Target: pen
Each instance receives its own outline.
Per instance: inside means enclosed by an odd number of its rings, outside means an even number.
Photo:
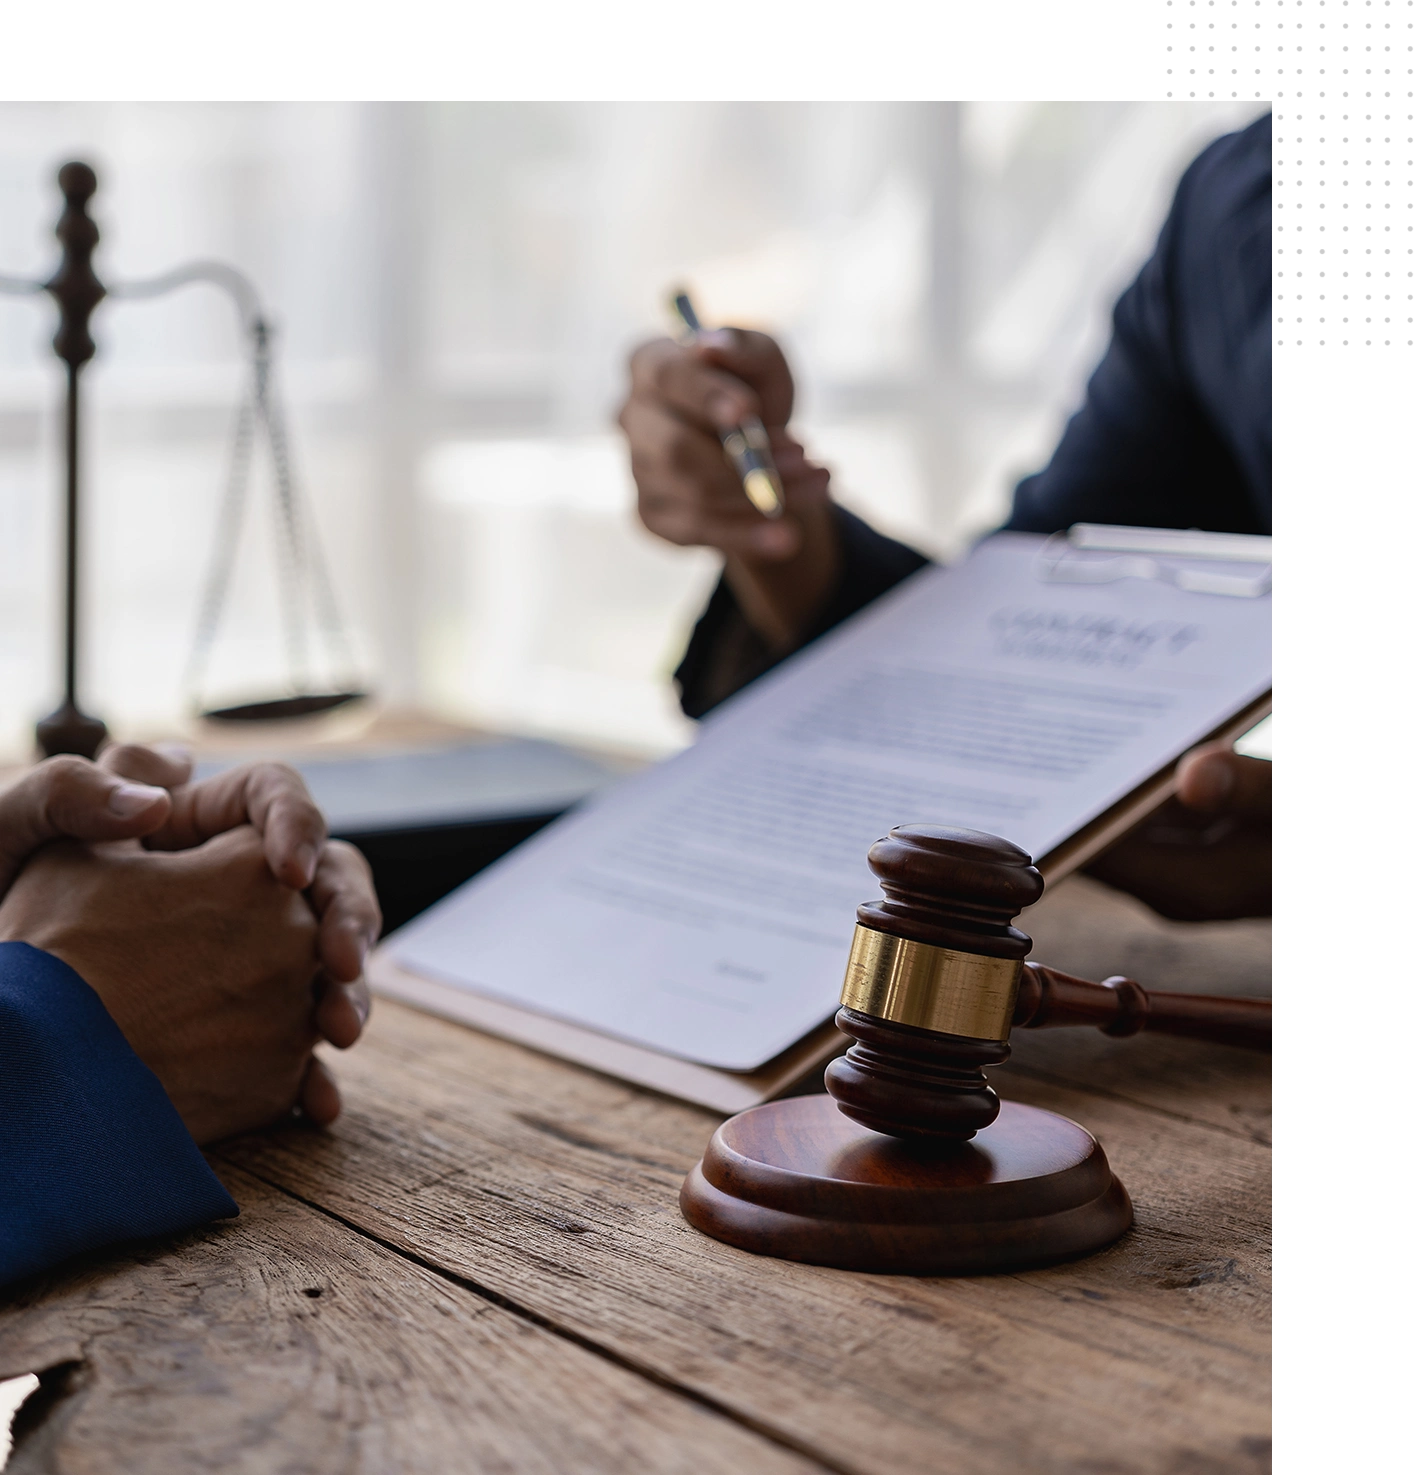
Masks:
[[[768,434],[758,416],[745,416],[735,429],[718,432],[724,451],[734,468],[750,501],[764,516],[774,519],[784,515],[783,488],[770,452]],[[703,328],[687,293],[680,289],[671,297],[671,306],[684,330],[680,341],[692,343]]]

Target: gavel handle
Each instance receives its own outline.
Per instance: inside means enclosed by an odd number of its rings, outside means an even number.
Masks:
[[[1148,991],[1129,978],[1114,976],[1099,984],[1071,976],[1041,964],[1029,962],[1024,966],[1012,1026],[1031,1029],[1092,1024],[1111,1036],[1129,1036],[1143,1030],[1229,1044],[1257,1050],[1271,1050],[1271,1004],[1269,999],[1212,996]]]

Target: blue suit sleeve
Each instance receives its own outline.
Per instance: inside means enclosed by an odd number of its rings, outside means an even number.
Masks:
[[[117,1242],[181,1231],[239,1211],[214,1175],[155,1076],[138,1058],[95,993],[74,970],[55,957],[21,942],[0,943],[0,1285],[55,1264],[74,1254]]]

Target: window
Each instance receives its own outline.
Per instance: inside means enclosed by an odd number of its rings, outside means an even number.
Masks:
[[[1148,252],[1180,171],[1205,142],[1262,111],[1252,104],[7,104],[0,108],[0,273],[41,276],[53,268],[57,164],[84,157],[100,172],[98,273],[110,282],[148,277],[195,256],[231,261],[255,281],[273,318],[296,464],[362,668],[381,699],[486,725],[660,754],[691,740],[668,677],[717,569],[710,553],[666,547],[636,525],[626,458],[612,423],[631,345],[664,327],[664,292],[685,280],[706,316],[776,331],[798,371],[798,433],[834,471],[837,495],[886,530],[947,557],[1003,516],[1014,479],[1043,463],[1105,342],[1111,302]],[[245,369],[232,307],[208,287],[190,287],[158,301],[104,303],[93,320],[100,354],[86,372],[84,704],[126,733],[170,733],[186,720],[193,694],[183,687]],[[35,716],[53,706],[58,681],[60,381],[48,298],[0,298],[0,747],[23,754]],[[273,694],[285,678],[266,468],[258,467],[225,619],[214,644],[207,699]]]

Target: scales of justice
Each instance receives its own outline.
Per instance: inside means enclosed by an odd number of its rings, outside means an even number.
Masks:
[[[248,349],[250,368],[246,393],[238,413],[224,500],[184,685],[204,718],[236,722],[301,717],[331,710],[366,695],[352,676],[353,662],[321,551],[293,475],[282,406],[274,391],[270,325],[253,284],[233,266],[200,260],[147,280],[105,285],[94,273],[92,259],[100,234],[87,209],[98,182],[90,166],[72,161],[59,170],[58,181],[65,203],[55,231],[63,251],[59,269],[46,281],[0,276],[0,294],[51,295],[59,310],[59,326],[52,345],[67,371],[65,439],[66,494],[65,515],[64,698],[59,708],[36,724],[36,739],[45,756],[67,753],[93,758],[108,735],[105,723],[82,709],[78,697],[80,534],[80,390],[82,369],[96,353],[88,320],[105,297],[121,300],[151,299],[191,284],[206,283],[228,292],[238,310]],[[203,710],[200,689],[231,581],[254,452],[263,434],[274,471],[277,536],[289,678],[286,692],[239,705]],[[321,634],[329,667],[345,674],[327,690],[312,689],[309,677],[309,630],[312,622]]]

